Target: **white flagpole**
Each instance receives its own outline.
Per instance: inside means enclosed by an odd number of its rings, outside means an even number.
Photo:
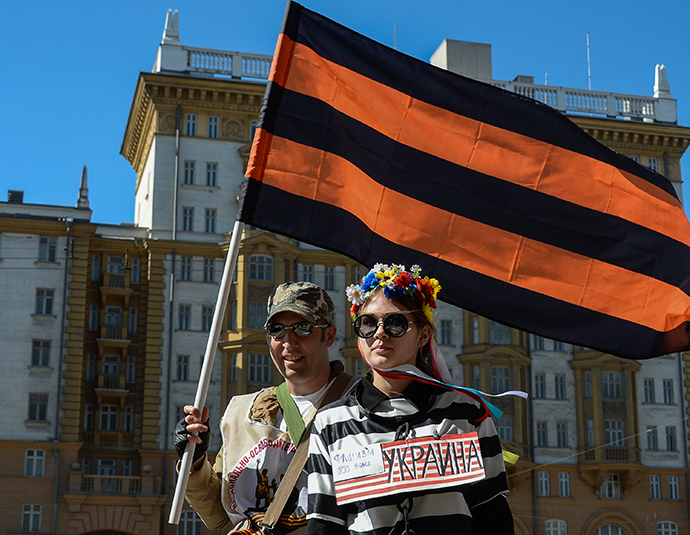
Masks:
[[[194,403],[195,407],[202,411],[205,404],[215,357],[220,336],[225,311],[227,306],[232,279],[239,251],[240,241],[244,226],[244,222],[236,221],[232,233],[231,240],[225,264],[205,353]],[[168,522],[178,525],[183,504],[183,500],[193,459],[193,455],[196,444],[190,441],[186,447],[180,466],[179,475],[176,486]]]

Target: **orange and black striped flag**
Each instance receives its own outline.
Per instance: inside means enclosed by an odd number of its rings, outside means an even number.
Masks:
[[[442,299],[512,327],[628,358],[641,359],[681,350],[690,344],[690,224],[668,179],[601,145],[556,110],[527,98],[440,69],[381,45],[293,2],[289,2],[278,43],[247,173],[239,219],[244,222],[346,255],[369,267],[377,262],[419,265],[443,284]]]

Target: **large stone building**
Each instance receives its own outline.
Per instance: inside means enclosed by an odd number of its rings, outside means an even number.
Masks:
[[[179,527],[167,524],[176,475],[171,436],[182,406],[193,401],[252,138],[264,92],[271,57],[183,47],[180,42],[176,14],[169,14],[153,72],[139,74],[121,152],[137,172],[134,225],[102,225],[91,221],[85,173],[75,208],[31,205],[14,192],[0,206],[0,286],[4,300],[0,332],[4,341],[1,363],[12,405],[2,413],[0,534],[31,532],[60,534],[111,533],[196,535],[202,529],[194,512],[185,508]],[[510,469],[511,501],[518,534],[675,535],[689,532],[687,394],[690,370],[685,353],[639,363],[530,335],[442,303],[436,316],[440,344],[456,383],[495,393],[513,389],[528,391],[531,399],[508,398],[497,402],[505,414],[497,423],[506,447],[521,456]],[[330,357],[342,360],[350,372],[362,371],[354,335],[348,320],[344,288],[361,276],[363,267],[345,257],[250,227],[243,236],[207,401],[216,420],[232,395],[255,390],[280,380],[269,359],[263,329],[266,299],[273,287],[284,280],[313,280],[328,290],[336,303],[338,336]],[[445,41],[431,60],[438,65],[539,99],[567,114],[593,137],[666,175],[681,193],[680,158],[690,142],[690,130],[677,125],[675,106],[663,69],[659,67],[653,98],[540,86],[524,75],[508,83],[492,79],[490,45]],[[220,445],[215,432],[210,450]]]

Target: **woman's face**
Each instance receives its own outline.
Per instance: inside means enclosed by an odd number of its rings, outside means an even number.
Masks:
[[[424,346],[431,336],[432,329],[429,325],[410,324],[407,332],[401,337],[391,337],[385,333],[382,323],[387,314],[394,313],[403,313],[410,321],[414,321],[413,314],[407,311],[405,307],[385,296],[381,291],[372,297],[359,311],[359,315],[367,314],[373,316],[379,324],[374,335],[369,338],[358,338],[359,348],[365,358],[372,366],[382,369],[388,369],[405,364],[415,365],[419,348]]]

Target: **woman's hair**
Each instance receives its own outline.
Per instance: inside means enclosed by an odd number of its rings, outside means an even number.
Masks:
[[[422,309],[422,303],[413,297],[408,295],[404,295],[399,297],[390,299],[403,307],[407,313],[412,314],[414,321],[421,329],[425,326],[429,326],[432,331],[432,335],[424,346],[418,351],[415,363],[416,367],[428,375],[432,375],[432,371],[430,363],[433,340],[435,333],[435,327],[428,317]],[[360,313],[364,310],[373,297],[379,293],[383,293],[383,287],[378,287],[371,292],[364,300],[362,304],[359,308]]]

